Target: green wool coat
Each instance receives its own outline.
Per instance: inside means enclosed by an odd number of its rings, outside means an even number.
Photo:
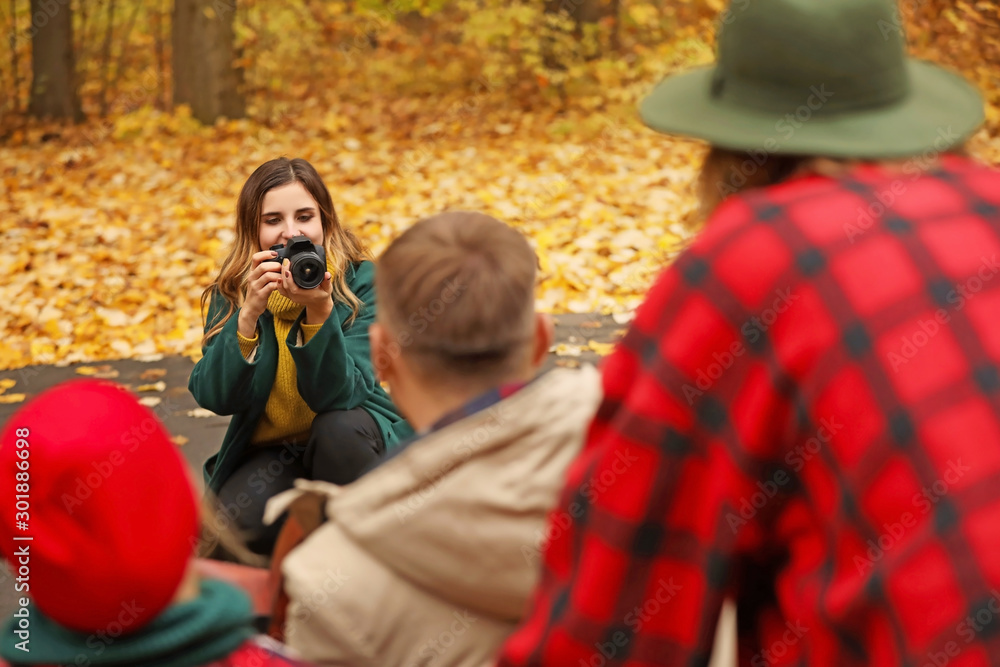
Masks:
[[[375,317],[374,265],[370,260],[348,266],[346,280],[351,290],[364,304],[355,321],[348,328],[345,324],[352,310],[344,303],[335,303],[334,311],[315,335],[303,346],[296,345],[305,311],[296,319],[286,340],[280,343],[288,346],[296,367],[298,391],[311,410],[317,413],[363,407],[376,421],[388,451],[413,433],[375,377],[370,351],[368,330]],[[220,331],[203,349],[203,357],[195,366],[189,378],[189,389],[200,406],[219,415],[233,415],[219,452],[205,462],[204,473],[208,488],[216,493],[241,462],[264,410],[276,376],[278,349],[272,313],[265,311],[258,320],[259,345],[251,363],[245,359],[238,344],[238,309]],[[223,317],[228,307],[224,299],[215,297],[210,300],[205,331]]]

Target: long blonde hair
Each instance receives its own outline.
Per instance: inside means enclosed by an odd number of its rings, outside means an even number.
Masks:
[[[281,157],[262,164],[252,173],[241,190],[236,207],[236,234],[231,250],[223,262],[217,279],[201,294],[201,307],[203,319],[207,317],[207,308],[212,298],[219,296],[227,301],[228,311],[206,331],[202,340],[203,346],[218,333],[241,305],[245,298],[252,255],[259,251],[259,227],[262,204],[267,191],[294,182],[301,183],[318,204],[328,262],[333,268],[333,299],[351,306],[352,313],[346,323],[351,324],[364,304],[351,291],[346,281],[346,270],[349,264],[372,258],[369,252],[355,235],[341,226],[328,190],[314,167],[307,160]]]

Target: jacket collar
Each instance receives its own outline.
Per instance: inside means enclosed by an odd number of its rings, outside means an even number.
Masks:
[[[494,388],[476,397],[458,408],[447,413],[436,421],[427,429],[418,433],[417,438],[433,433],[462,419],[489,408],[514,394],[528,383],[522,382],[515,382],[502,385]]]

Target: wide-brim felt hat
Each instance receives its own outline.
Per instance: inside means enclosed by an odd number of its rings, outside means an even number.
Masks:
[[[716,64],[665,78],[641,103],[640,114],[644,122],[656,131],[699,138],[726,149],[769,153],[867,159],[889,159],[950,150],[966,139],[984,120],[983,100],[978,90],[960,76],[934,64],[906,57],[902,20],[891,0],[734,0],[720,18]]]

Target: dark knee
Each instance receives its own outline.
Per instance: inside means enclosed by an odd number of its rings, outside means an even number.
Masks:
[[[317,414],[312,423],[312,434],[321,433],[331,438],[336,437],[342,439],[351,438],[356,432],[356,426],[352,419],[354,411],[337,410]]]
[[[320,414],[314,418],[307,461],[313,478],[343,484],[351,482],[379,457],[381,448],[381,438],[371,416],[355,411],[334,411]]]
[[[321,441],[325,444],[334,445],[336,450],[344,452],[352,452],[373,450],[378,451],[380,437],[370,416],[360,410],[332,411],[319,414],[314,418],[311,435],[311,439]]]

